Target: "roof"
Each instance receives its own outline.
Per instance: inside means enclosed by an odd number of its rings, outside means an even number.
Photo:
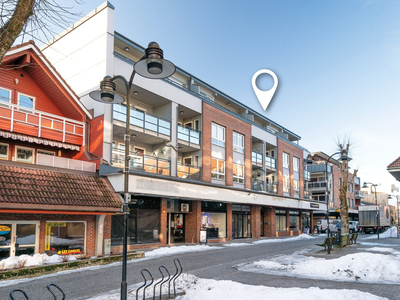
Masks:
[[[388,167],[388,169],[393,168],[400,168],[400,157],[398,157],[398,158],[388,165],[387,169]]]
[[[32,169],[6,165],[0,165],[0,207],[7,209],[32,209],[43,210],[84,211],[115,212],[120,210],[121,202],[121,198],[114,190],[106,177],[64,173],[46,170]]]

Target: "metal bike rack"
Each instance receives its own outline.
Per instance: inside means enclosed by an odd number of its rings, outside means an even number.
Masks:
[[[10,292],[10,298],[13,300],[15,300],[14,296],[13,298],[13,293],[16,292],[21,292],[25,297],[25,298],[29,300],[29,299],[26,293],[24,293],[26,292],[20,289],[16,289]]]
[[[66,299],[65,298],[65,294],[61,288],[55,284],[50,283],[50,284],[47,285],[47,288],[52,295],[53,295],[54,299],[55,300],[57,300],[57,296],[55,295],[51,289],[51,286],[53,286],[57,288],[62,294],[63,296],[62,300]]]
[[[146,288],[150,286],[154,281],[154,279],[152,275],[147,269],[142,269],[144,270],[141,270],[142,277],[143,277],[145,281],[143,285],[139,287],[136,291],[136,300],[138,300],[138,293],[140,289],[144,287],[143,292],[143,299],[145,299],[145,292]],[[147,284],[147,280],[143,272],[144,272],[144,271],[148,273],[150,275],[151,279],[151,280],[150,284],[146,285]]]
[[[174,259],[174,263],[176,270],[175,274],[174,275],[169,282],[168,291],[169,289],[169,297],[170,295],[170,282],[173,281],[174,295],[176,298],[176,291],[175,282],[178,277],[182,274],[183,269],[181,263],[179,259]],[[179,270],[178,268],[177,263],[178,261],[179,266]]]
[[[156,292],[156,287],[159,283],[160,285],[160,290],[159,299],[163,298],[162,297],[162,286],[165,282],[169,281],[171,276],[168,270],[165,266],[161,266],[158,268],[162,276],[162,279],[154,285],[153,294],[153,300],[155,300]],[[168,277],[164,282],[164,276],[165,278],[163,271],[162,273],[162,269],[166,269],[164,270],[168,273]]]

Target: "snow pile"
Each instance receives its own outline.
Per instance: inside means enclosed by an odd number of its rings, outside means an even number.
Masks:
[[[24,255],[12,257],[7,258],[0,261],[0,270],[13,269],[18,268],[38,266],[46,264],[52,264],[61,263],[67,258],[56,254],[49,256],[46,254],[35,254],[32,256],[28,255]],[[67,261],[73,261],[78,260],[73,256],[69,256]]]
[[[316,238],[307,234],[301,234],[301,235],[293,237],[288,238],[274,239],[264,239],[255,241],[251,244],[257,244],[272,243],[285,242],[289,242],[299,240],[309,239],[313,239]]]
[[[186,246],[168,247],[164,247],[157,249],[151,251],[145,252],[145,257],[148,258],[156,258],[169,255],[175,255],[183,253],[192,252],[208,251],[213,250],[223,249],[223,247],[213,247],[206,245],[196,245],[192,246]]]
[[[285,255],[276,257],[269,260],[263,260],[252,263],[237,265],[238,270],[250,272],[279,275],[308,278],[342,281],[350,281],[367,282],[391,284],[398,284],[400,280],[400,255],[389,255],[373,253],[358,253],[347,255],[339,258],[327,260],[323,258],[317,258],[294,254],[295,255]]]
[[[190,274],[183,274],[176,280],[176,291],[178,295],[184,293],[186,294],[177,297],[176,300],[192,300],[215,299],[228,299],[232,300],[253,299],[264,299],[268,294],[268,299],[293,300],[318,300],[322,299],[327,300],[347,299],[358,300],[387,300],[389,299],[376,296],[369,293],[353,290],[338,290],[314,288],[314,287],[306,289],[300,288],[279,288],[260,286],[253,286],[227,280],[220,281],[211,279],[202,279]],[[89,300],[116,300],[121,297],[117,291],[114,291],[105,295],[92,298]],[[136,289],[143,284],[135,284],[137,285],[128,287],[128,300],[132,300],[136,299]],[[145,294],[146,299],[153,298],[154,285],[147,287]],[[168,294],[168,284],[162,285],[162,295]],[[159,283],[156,287],[156,298],[159,298],[160,288]],[[138,294],[140,299],[142,299],[144,289],[140,289]],[[171,294],[173,293],[173,289],[171,285]]]
[[[396,253],[394,249],[392,248],[377,247],[373,247],[371,248],[363,249],[361,250],[373,252],[392,253]]]
[[[393,238],[397,237],[398,231],[397,227],[392,227],[390,228],[384,232],[380,234],[379,235],[380,238]],[[365,238],[366,239],[376,239],[378,237],[377,234],[374,234],[370,236]]]

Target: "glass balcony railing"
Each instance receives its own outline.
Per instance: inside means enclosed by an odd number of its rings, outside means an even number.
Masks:
[[[316,182],[309,182],[308,185],[308,189],[323,189],[321,188],[325,189],[326,187],[326,182],[324,181],[320,181]],[[328,188],[331,188],[331,184],[329,182]]]
[[[308,170],[304,170],[304,181],[310,181],[311,178],[310,173]]]
[[[278,192],[278,183],[276,182],[272,183],[268,183],[266,184],[267,192],[273,193],[277,194]]]
[[[265,159],[266,163],[266,167],[270,169],[274,169],[275,171],[276,167],[276,159],[268,156],[266,156]]]
[[[194,166],[187,164],[177,162],[177,177],[185,179],[195,180],[197,181],[201,181],[201,167]]]
[[[308,199],[312,200],[312,193],[311,193],[308,191],[304,191],[304,199]]]
[[[131,170],[149,173],[161,175],[170,176],[170,161],[168,160],[152,156],[142,154],[135,152],[130,152],[129,169]],[[124,150],[113,148],[112,157],[112,164],[117,167],[124,168],[125,155]]]
[[[264,188],[264,181],[256,179],[253,178],[252,181],[252,190],[258,191],[262,191],[266,190]]]
[[[188,142],[192,144],[200,145],[200,133],[198,130],[182,125],[178,125],[178,139]]]
[[[252,152],[252,164],[255,165],[262,167],[263,163],[263,155],[260,153],[253,151]]]
[[[171,122],[167,120],[151,114],[147,112],[138,111],[134,109],[131,109],[130,114],[130,124],[141,128],[144,130],[152,131],[158,134],[161,134],[169,136],[171,135]],[[113,104],[113,118],[122,122],[126,122],[126,106],[118,104]]]

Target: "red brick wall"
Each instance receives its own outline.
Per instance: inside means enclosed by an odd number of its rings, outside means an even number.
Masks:
[[[275,237],[276,227],[275,208],[273,207],[266,209],[264,215],[264,236],[267,237]]]
[[[201,201],[192,201],[192,212],[188,214],[185,214],[185,242],[188,243],[199,243],[199,239],[201,222]]]
[[[253,238],[257,239],[261,237],[261,213],[260,206],[253,205],[252,207],[251,205],[251,224],[252,238]]]
[[[232,236],[232,229],[233,231],[232,225],[232,221],[233,217],[232,216],[232,203],[227,203],[227,218],[226,216],[227,226],[226,230],[227,232],[227,240],[229,241],[233,239]]]
[[[160,231],[159,235],[160,241],[161,246],[165,246],[167,242],[167,219],[168,215],[167,210],[167,198],[163,198],[161,199],[160,216]]]
[[[245,188],[251,189],[251,125],[236,118],[204,102],[203,103],[202,127],[203,125],[202,134],[203,134],[202,141],[202,152],[203,150],[202,159],[202,173],[203,181],[207,182],[211,182],[211,153],[212,145],[211,141],[212,135],[211,128],[212,122],[216,123],[226,128],[226,135],[225,139],[226,143],[225,151],[226,161],[225,163],[226,167],[225,173],[226,177],[226,185],[231,186],[233,185],[232,157],[233,153],[233,131],[243,134],[245,137]]]

